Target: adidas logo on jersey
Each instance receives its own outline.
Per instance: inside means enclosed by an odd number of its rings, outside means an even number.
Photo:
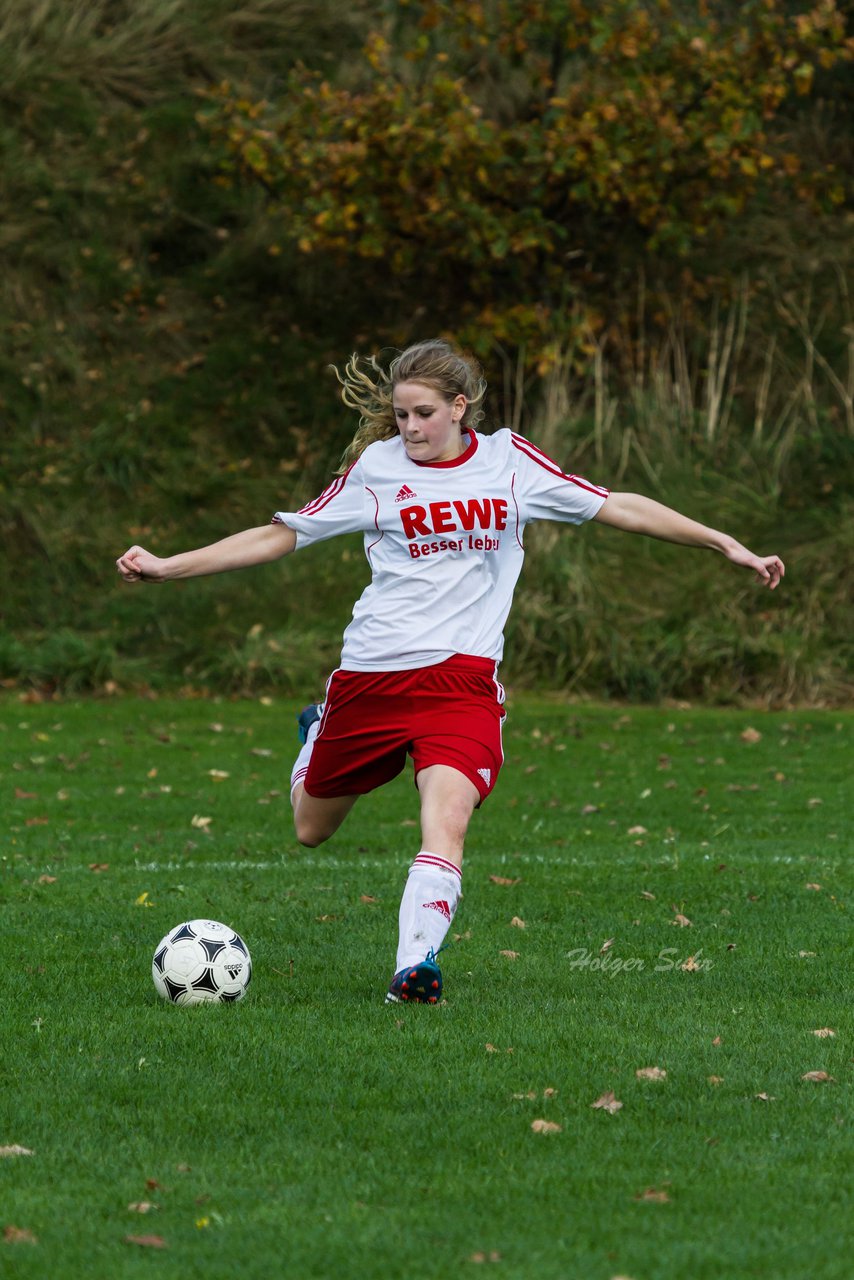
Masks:
[[[422,904],[422,909],[432,909],[437,911],[444,916],[449,924],[452,920],[449,904],[444,900],[439,900]]]
[[[477,771],[488,787],[491,783],[491,770],[488,768],[479,768]]]
[[[395,498],[395,502],[399,504],[400,503],[416,497],[417,495],[410,487],[404,484],[398,492]]]

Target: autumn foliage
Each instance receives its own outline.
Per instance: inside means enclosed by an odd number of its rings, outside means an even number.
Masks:
[[[668,1],[498,0],[461,6],[444,0],[396,5],[397,15],[369,33],[359,73],[334,82],[313,69],[297,67],[274,98],[250,101],[226,82],[210,95],[199,118],[223,146],[225,181],[244,176],[261,182],[278,210],[279,244],[356,269],[367,263],[376,293],[398,295],[440,319],[452,312],[473,343],[532,341],[543,356],[570,324],[594,323],[617,278],[646,258],[675,262],[696,278],[708,269],[707,248],[736,220],[777,199],[827,211],[845,200],[843,177],[832,165],[810,163],[790,146],[785,125],[792,103],[811,92],[817,68],[827,72],[853,53],[834,0],[792,17],[781,0],[737,5],[679,6]]]

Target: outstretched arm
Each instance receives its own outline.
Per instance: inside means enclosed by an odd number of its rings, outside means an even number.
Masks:
[[[291,553],[296,547],[296,533],[280,522],[245,530],[206,547],[164,558],[157,557],[140,546],[133,546],[116,561],[118,571],[127,582],[161,582],[235,570],[273,561]]]
[[[774,590],[784,575],[786,567],[778,556],[757,556],[729,535],[703,525],[654,500],[641,495],[628,493],[611,493],[594,518],[601,523],[630,532],[638,533],[679,544],[715,550],[720,552],[734,564],[754,570],[757,581]]]

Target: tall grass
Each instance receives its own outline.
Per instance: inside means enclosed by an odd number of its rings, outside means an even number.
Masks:
[[[240,5],[231,0],[207,0],[202,6],[193,0],[2,0],[0,7],[0,47],[5,52],[0,97],[13,101],[23,92],[73,83],[94,90],[100,97],[143,106],[163,99],[179,85],[186,87],[188,76],[211,81],[231,73],[246,78],[283,71],[323,43],[331,56],[354,39],[367,10],[364,0],[356,0],[343,9],[325,0],[248,0]]]
[[[851,527],[854,436],[848,421],[854,354],[850,335],[835,369],[818,344],[820,325],[811,314],[810,297],[773,299],[789,328],[767,336],[753,320],[748,279],[729,303],[712,303],[702,343],[674,306],[658,339],[649,338],[641,290],[634,342],[607,339],[584,332],[548,372],[534,404],[517,365],[505,378],[505,417],[509,425],[522,426],[563,465],[616,489],[638,489],[742,540],[761,553],[780,552],[788,562],[789,575],[776,597],[768,597],[721,560],[605,530],[586,530],[576,539],[553,525],[530,530],[528,569],[508,634],[508,656],[515,679],[548,673],[562,687],[635,698],[700,697],[733,700],[755,697],[769,704],[794,700],[845,700],[851,696]]]

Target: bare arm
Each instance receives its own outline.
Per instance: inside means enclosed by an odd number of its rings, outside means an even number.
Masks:
[[[116,561],[118,571],[127,582],[161,582],[235,570],[273,561],[293,552],[296,544],[296,533],[285,524],[275,523],[242,531],[211,545],[165,558],[158,557],[139,546],[133,546]]]
[[[601,523],[629,532],[638,533],[683,545],[711,549],[721,553],[734,564],[751,569],[756,573],[756,580],[774,590],[784,575],[786,567],[777,555],[759,557],[731,536],[701,524],[658,502],[638,494],[612,492],[594,518]]]

